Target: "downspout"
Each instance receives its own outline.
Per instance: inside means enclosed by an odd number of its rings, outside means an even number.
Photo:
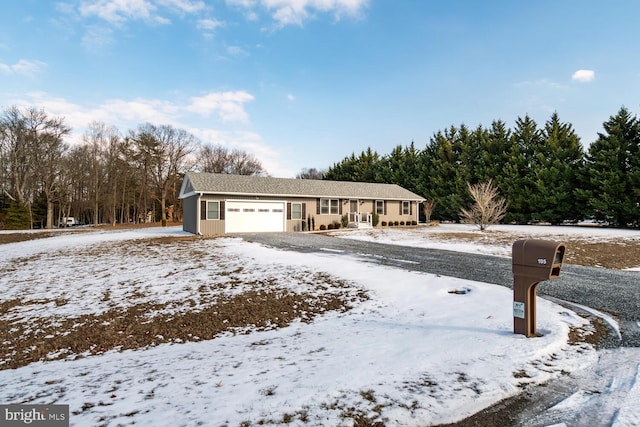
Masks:
[[[203,193],[198,193],[197,201],[196,206],[196,235],[201,236],[202,234],[200,229],[201,227],[201,196],[202,198]]]

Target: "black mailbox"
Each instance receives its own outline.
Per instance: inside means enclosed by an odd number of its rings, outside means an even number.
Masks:
[[[514,327],[514,333],[524,335],[528,337],[538,336],[536,329],[536,294],[537,286],[541,281],[557,279],[560,275],[565,253],[565,244],[551,241],[530,239],[516,241],[512,247],[512,268],[514,279],[514,300],[513,305]]]

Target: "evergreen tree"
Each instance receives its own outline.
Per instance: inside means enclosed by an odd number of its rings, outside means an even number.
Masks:
[[[535,121],[526,115],[524,119],[519,117],[516,121],[516,127],[511,135],[512,144],[509,148],[509,159],[502,172],[502,179],[499,188],[508,201],[509,211],[504,220],[527,224],[532,218],[532,201],[535,191],[535,169],[538,164],[535,154],[541,144],[542,136]]]
[[[30,211],[28,207],[21,203],[16,201],[11,201],[4,219],[4,228],[8,230],[23,230],[31,228]]]
[[[359,157],[356,157],[354,152],[350,157],[344,159],[339,163],[335,164],[329,168],[325,176],[327,180],[366,182],[383,182],[383,175],[382,171],[384,162],[380,157],[378,153],[374,151],[369,147],[367,150],[362,152]]]
[[[436,203],[433,213],[433,218],[440,220],[458,220],[460,209],[471,201],[467,192],[459,157],[460,153],[458,137],[458,130],[453,126],[443,133],[439,132],[434,135],[422,154],[421,171],[422,188],[419,194]]]
[[[592,215],[599,220],[607,221],[613,225],[623,227],[630,226],[638,226],[640,222],[640,189],[639,184],[638,155],[640,143],[640,122],[623,106],[616,115],[611,117],[603,125],[605,133],[598,133],[598,138],[589,149],[585,169],[583,185],[583,191],[587,198],[587,206]]]
[[[541,144],[537,145],[532,159],[533,185],[533,191],[531,201],[532,217],[541,221],[545,221],[557,224],[565,220],[580,220],[582,211],[577,201],[577,190],[579,186],[578,173],[583,161],[583,150],[578,137],[570,124],[561,123],[557,113],[553,113],[542,132]]]

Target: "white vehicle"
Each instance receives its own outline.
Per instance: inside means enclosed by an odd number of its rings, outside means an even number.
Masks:
[[[69,227],[73,226],[78,225],[78,223],[74,217],[64,217],[60,220],[59,227]]]

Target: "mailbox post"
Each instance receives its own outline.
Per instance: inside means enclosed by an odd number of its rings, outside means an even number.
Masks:
[[[513,304],[514,334],[522,334],[528,337],[538,336],[536,329],[536,292],[539,282],[559,277],[565,254],[565,244],[550,241],[530,239],[516,241],[512,247],[512,268],[514,279],[514,300]]]

